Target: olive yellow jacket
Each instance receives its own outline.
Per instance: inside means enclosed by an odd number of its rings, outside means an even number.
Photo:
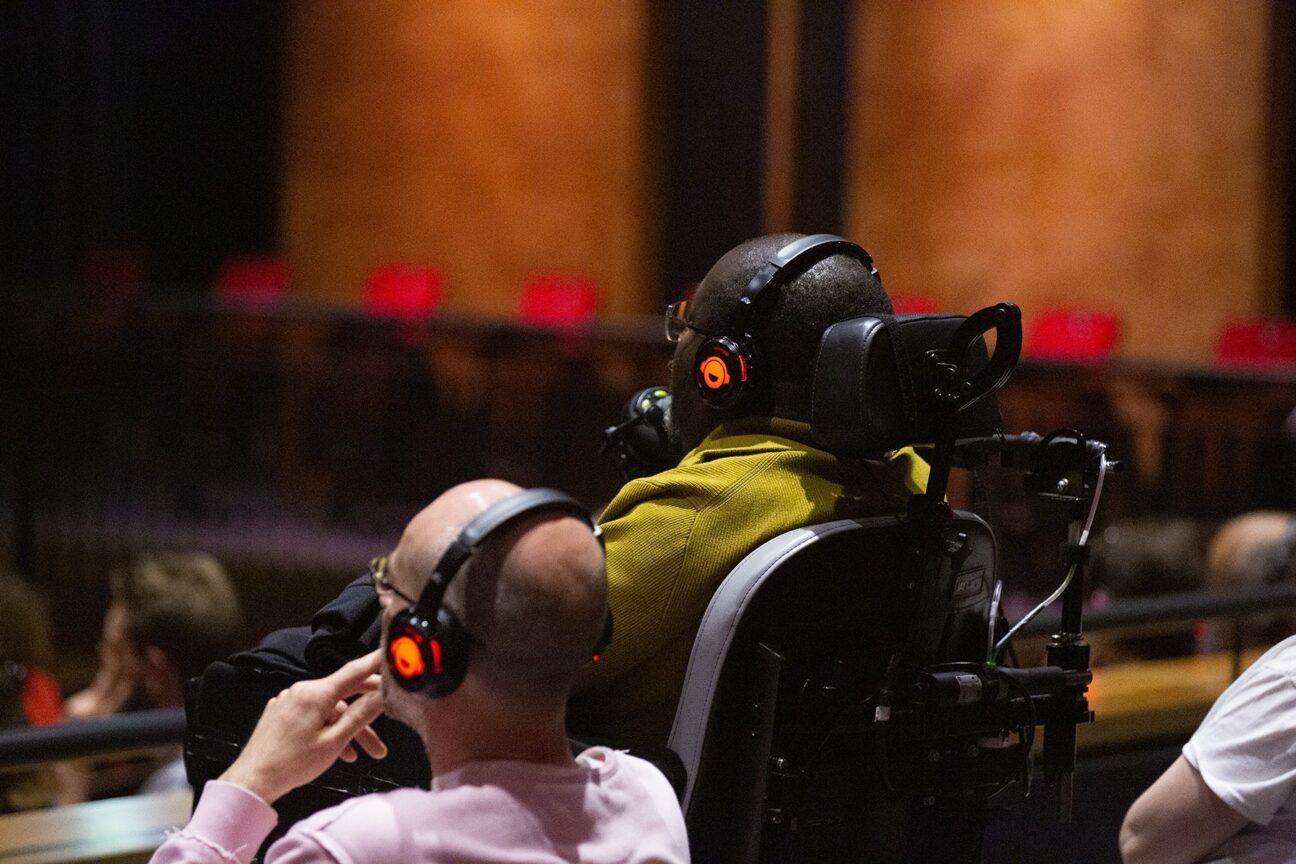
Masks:
[[[673,469],[627,483],[605,509],[599,521],[606,540],[609,597],[614,623],[613,642],[581,678],[569,707],[569,728],[579,733],[637,745],[658,746],[666,744],[696,631],[714,590],[744,556],[765,541],[793,528],[842,518],[904,513],[909,495],[925,488],[928,466],[910,449],[897,450],[878,460],[843,461],[808,444],[809,426],[775,418],[745,418],[721,425]]]

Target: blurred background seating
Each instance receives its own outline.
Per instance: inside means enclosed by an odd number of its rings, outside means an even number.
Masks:
[[[1219,364],[1267,367],[1296,365],[1296,320],[1249,320],[1229,322],[1222,328],[1215,346],[1215,359]]]
[[[1063,360],[1075,362],[1096,362],[1110,358],[1117,348],[1120,332],[1119,320],[1115,314],[1103,311],[1057,308],[1043,309],[1029,317],[1022,349],[1023,356],[1038,360]]]

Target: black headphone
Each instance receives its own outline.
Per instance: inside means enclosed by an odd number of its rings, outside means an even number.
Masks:
[[[463,682],[473,644],[480,644],[460,621],[452,610],[442,605],[449,583],[481,544],[495,532],[523,517],[540,512],[559,512],[582,519],[589,525],[602,545],[602,534],[583,505],[564,493],[547,487],[523,491],[497,501],[470,521],[440,558],[415,604],[395,614],[387,630],[384,658],[392,678],[402,689],[436,698],[449,695]],[[593,660],[597,659],[611,639],[612,624],[609,610],[601,637],[592,650]]]
[[[754,331],[762,324],[772,308],[779,288],[820,261],[837,254],[846,254],[862,262],[874,276],[879,276],[870,254],[861,247],[839,236],[830,234],[815,234],[800,238],[784,246],[755,273],[739,297],[724,334],[709,336],[698,348],[694,356],[694,380],[703,400],[716,409],[730,409],[741,403],[750,392],[762,385],[764,373]]]

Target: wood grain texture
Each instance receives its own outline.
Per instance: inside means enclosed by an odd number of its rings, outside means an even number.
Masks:
[[[892,293],[933,295],[943,308],[966,312],[1000,299],[1019,302],[1025,315],[1055,304],[1112,309],[1123,320],[1123,354],[1194,361],[1209,358],[1217,329],[1227,319],[1272,309],[1277,287],[1266,283],[1266,144],[1269,7],[1261,0],[1173,3],[1168,1],[1017,3],[864,3],[856,7],[845,211],[847,232],[872,251]]]
[[[602,286],[602,312],[638,311],[646,289],[653,244],[653,158],[649,150],[646,66],[647,15],[643,0],[598,4],[554,0],[505,5],[477,0],[335,0],[326,4],[300,0],[293,5],[286,90],[281,230],[298,291],[356,304],[366,272],[382,261],[432,262],[446,273],[446,308],[500,314],[514,313],[522,281],[537,272],[593,275]]]

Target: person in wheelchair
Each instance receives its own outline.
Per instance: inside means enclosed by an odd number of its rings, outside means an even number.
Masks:
[[[629,469],[654,466],[640,422],[689,451],[678,463],[627,483],[599,520],[608,543],[609,595],[619,634],[602,667],[586,671],[570,706],[571,730],[647,747],[665,740],[682,767],[682,800],[695,859],[736,863],[863,860],[931,864],[979,861],[990,799],[1028,777],[1035,727],[1045,726],[1042,763],[1063,819],[1069,813],[1075,725],[1087,721],[1088,650],[1078,618],[1087,539],[1108,464],[1104,445],[1073,430],[1005,435],[993,394],[1010,376],[1021,351],[1020,309],[1006,302],[963,315],[893,316],[867,252],[835,235],[781,235],[743,243],[714,266],[692,300],[668,311],[668,334],[677,341],[669,390],[635,393],[622,423],[607,431],[608,445]],[[1048,602],[1063,598],[1062,625],[1048,646],[1049,666],[1014,670],[1005,654],[1014,631],[999,619],[994,536],[982,518],[952,510],[944,496],[953,466],[1025,468],[1028,486],[1068,513],[1075,536],[1065,547],[1066,576]]]
[[[685,454],[675,467],[627,483],[607,506],[599,520],[607,542],[609,602],[617,621],[617,638],[601,663],[583,673],[568,712],[573,732],[651,748],[666,744],[695,634],[714,590],[741,559],[763,542],[793,528],[840,518],[903,513],[910,494],[924,490],[928,466],[909,447],[867,460],[843,460],[813,444],[810,432],[811,380],[821,334],[832,324],[861,315],[893,311],[868,251],[835,235],[778,234],[746,241],[719,258],[690,299],[667,309],[667,337],[677,344],[671,365],[669,435]]]
[[[551,489],[522,490],[501,480],[479,480],[452,488],[413,518],[392,555],[378,559],[371,576],[382,607],[383,649],[358,657],[326,677],[299,681],[269,700],[248,742],[220,778],[206,783],[189,826],[166,839],[153,862],[247,862],[276,825],[275,802],[330,770],[338,758],[348,763],[385,757],[388,748],[371,726],[384,711],[418,732],[434,777],[431,788],[402,788],[354,797],[299,822],[267,850],[265,861],[480,861],[687,862],[689,855],[683,820],[669,781],[647,762],[609,748],[591,748],[574,757],[565,733],[564,708],[573,677],[610,638],[603,555],[588,513],[574,500]]]

